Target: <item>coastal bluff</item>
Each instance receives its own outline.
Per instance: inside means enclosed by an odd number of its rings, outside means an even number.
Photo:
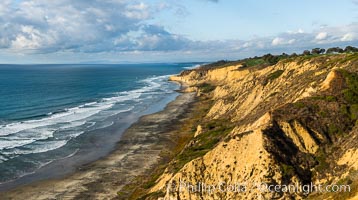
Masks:
[[[196,123],[193,129],[193,137],[180,153],[173,159],[145,195],[146,199],[310,199],[354,199],[358,194],[358,156],[358,54],[341,54],[339,55],[302,56],[284,59],[272,65],[258,65],[248,66],[244,62],[230,63],[217,66],[203,66],[195,69],[183,71],[180,75],[170,77],[170,81],[176,81],[186,85],[186,92],[195,92],[198,99],[207,102],[208,109],[202,119]],[[350,192],[327,192],[323,193],[315,191],[275,192],[264,190],[256,183],[270,185],[341,184],[350,185]],[[245,184],[245,190],[239,191],[229,190],[228,186],[237,185],[238,183]],[[216,186],[221,182],[220,189],[203,190],[203,186]]]

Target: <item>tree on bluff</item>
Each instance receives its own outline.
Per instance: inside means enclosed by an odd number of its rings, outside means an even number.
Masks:
[[[303,53],[303,55],[311,55],[311,52],[308,50],[304,50]]]
[[[328,49],[327,49],[326,53],[328,54],[337,53],[342,53],[345,51],[341,48],[337,47],[333,47]]]
[[[344,50],[344,52],[350,53],[353,52],[358,52],[358,48],[350,46],[347,46]]]
[[[319,48],[315,48],[311,50],[311,52],[313,55],[322,54],[325,52],[325,49]]]
[[[274,65],[275,64],[279,61],[279,57],[277,56],[275,56],[271,54],[267,54],[262,57],[264,61],[268,62],[270,65]]]

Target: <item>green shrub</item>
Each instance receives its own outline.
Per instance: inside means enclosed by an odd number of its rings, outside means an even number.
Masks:
[[[276,79],[282,75],[284,71],[285,70],[278,70],[274,72],[270,74],[269,74],[263,82],[263,83],[261,84],[266,85],[270,82]]]
[[[215,86],[208,83],[204,83],[196,86],[203,92],[206,93],[212,92],[211,91],[215,90],[216,87]]]
[[[354,104],[358,104],[358,76],[356,73],[352,73],[345,70],[340,70],[340,71],[345,78],[345,82],[346,82],[348,88],[342,91],[345,99],[348,103]]]
[[[272,81],[272,80],[276,79],[282,75],[284,71],[285,70],[278,70],[274,72],[269,75],[268,74],[268,78],[267,76],[268,80]]]
[[[228,127],[223,124],[224,122],[219,121],[215,121],[207,124],[206,126],[208,129],[199,135],[195,138],[196,142],[195,144],[183,150],[175,159],[175,163],[172,167],[173,171],[176,172],[181,169],[184,165],[192,160],[193,160],[204,155],[209,151],[213,149],[219,142],[227,136],[227,134],[233,129],[230,127]]]
[[[349,89],[346,89],[342,91],[345,99],[348,103],[354,104],[358,103],[358,94],[354,93],[353,91]]]
[[[338,100],[335,98],[337,97],[332,96],[325,96],[325,100],[331,102]]]
[[[251,58],[253,59],[249,59],[245,61],[246,66],[249,67],[255,66],[258,65],[265,64],[266,62],[264,59],[260,58]]]
[[[355,104],[351,105],[349,109],[350,117],[352,120],[357,120],[358,118],[358,104]]]
[[[315,159],[318,163],[317,167],[316,165],[316,170],[318,171],[322,171],[328,168],[329,168],[329,164],[326,160],[326,154],[324,152],[320,151],[317,155]]]
[[[304,108],[305,106],[306,105],[302,102],[297,102],[293,104],[296,108]]]
[[[349,112],[349,107],[345,105],[341,105],[340,109],[340,113],[343,115],[349,116],[350,115]]]
[[[342,130],[338,129],[340,128],[338,127],[334,124],[329,124],[328,127],[328,133],[331,134],[338,134],[342,133]]]
[[[281,164],[281,167],[282,175],[287,177],[291,177],[295,175],[295,170],[293,166],[284,164]]]

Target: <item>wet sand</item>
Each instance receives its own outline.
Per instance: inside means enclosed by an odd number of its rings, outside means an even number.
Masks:
[[[117,197],[117,192],[132,181],[136,176],[145,174],[155,167],[159,160],[161,151],[173,143],[173,131],[176,127],[175,125],[183,119],[191,104],[194,101],[195,93],[183,93],[172,102],[167,105],[163,111],[141,117],[137,122],[127,129],[116,146],[114,151],[104,158],[79,168],[72,174],[63,178],[40,181],[23,186],[4,192],[0,192],[1,199],[26,199],[28,200],[35,199],[113,199]]]

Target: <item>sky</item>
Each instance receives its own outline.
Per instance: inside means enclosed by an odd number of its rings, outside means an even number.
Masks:
[[[46,0],[1,0],[0,5],[0,63],[24,64],[69,63],[134,63],[157,62],[187,62],[198,61],[233,60],[270,53],[275,54],[299,52],[317,47],[326,48],[335,46],[344,47],[348,45],[358,46],[358,0],[246,0],[58,0],[54,1]]]

